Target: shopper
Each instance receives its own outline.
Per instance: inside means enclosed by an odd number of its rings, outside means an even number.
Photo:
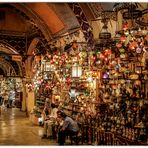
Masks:
[[[42,139],[47,138],[52,138],[52,128],[55,124],[57,116],[57,113],[58,109],[57,109],[55,104],[52,103],[51,106],[51,110],[50,114],[46,116],[44,123],[44,129]]]
[[[72,119],[72,118],[68,116],[63,112],[61,112],[61,117],[64,121],[64,122],[61,129],[59,130],[58,137],[58,141],[59,145],[64,145],[65,141],[65,137],[69,135],[70,136],[78,134],[79,128],[77,122]]]
[[[4,104],[3,103],[4,98],[0,95],[0,105]]]
[[[8,107],[9,109],[8,98],[8,94],[6,92],[4,95],[4,105]]]

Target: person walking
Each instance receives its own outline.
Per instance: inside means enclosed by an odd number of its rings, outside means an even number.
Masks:
[[[4,105],[8,107],[9,107],[8,100],[8,94],[6,92],[4,95]]]

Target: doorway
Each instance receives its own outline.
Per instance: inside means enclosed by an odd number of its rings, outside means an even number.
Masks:
[[[5,99],[4,100],[3,104],[9,108],[10,106],[10,108],[13,107],[20,108],[21,110],[22,104],[22,98],[23,94],[22,89],[22,80],[21,78],[9,77],[4,77],[1,81],[0,88],[0,92],[1,96]]]

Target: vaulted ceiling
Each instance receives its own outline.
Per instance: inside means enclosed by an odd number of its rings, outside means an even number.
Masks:
[[[14,74],[18,76],[24,76],[26,71],[25,70],[25,61],[28,57],[28,55],[32,56],[31,55],[35,48],[37,50],[37,54],[44,54],[46,49],[49,48],[49,42],[54,39],[63,34],[69,32],[69,33],[79,29],[83,31],[86,41],[90,42],[95,35],[96,31],[92,32],[89,32],[92,26],[97,30],[97,26],[99,31],[101,24],[92,24],[91,20],[99,18],[102,10],[112,10],[115,3],[0,3],[0,74],[4,75],[2,74],[8,75],[8,69]],[[12,60],[11,55],[22,55],[22,62]],[[147,3],[142,4],[143,9],[147,8]],[[1,63],[4,63],[8,66],[4,67]],[[89,30],[88,32],[85,31]]]

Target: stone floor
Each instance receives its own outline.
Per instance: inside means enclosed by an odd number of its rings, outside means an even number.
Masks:
[[[17,108],[9,108],[5,111],[2,111],[0,115],[0,146],[14,146],[18,145],[23,146],[44,146],[53,145],[57,145],[56,141],[54,140],[45,139],[41,139],[41,136],[43,132],[43,127],[39,126],[32,125],[32,124],[29,119],[26,115],[26,113],[21,111]]]

